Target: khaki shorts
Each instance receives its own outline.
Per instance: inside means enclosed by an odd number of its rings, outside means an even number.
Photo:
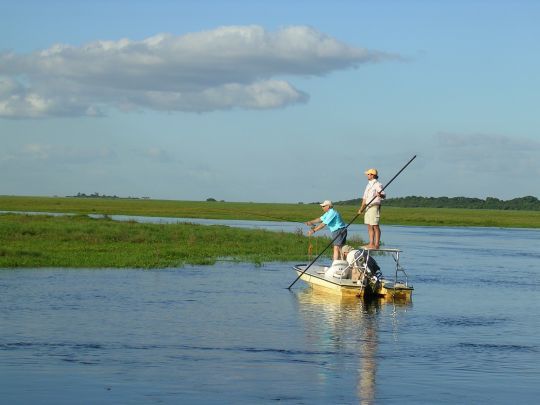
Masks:
[[[368,225],[379,225],[380,215],[380,205],[373,205],[368,208],[365,212],[364,219],[364,223]]]

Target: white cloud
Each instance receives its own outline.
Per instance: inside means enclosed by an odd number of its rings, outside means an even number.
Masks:
[[[108,147],[81,147],[35,143],[29,143],[21,145],[19,149],[8,154],[0,155],[0,161],[14,160],[20,162],[27,162],[38,161],[45,162],[49,164],[85,164],[97,162],[103,162],[115,160],[117,156],[116,152]]]
[[[171,111],[188,111],[201,112],[234,108],[264,109],[281,107],[307,101],[308,95],[297,89],[282,77],[323,75],[336,70],[355,67],[362,63],[376,62],[397,57],[383,53],[350,46],[304,25],[290,27],[269,33],[259,26],[231,26],[179,36],[161,34],[139,41],[124,39],[116,41],[97,41],[78,47],[58,43],[47,49],[24,55],[0,53],[0,117],[15,118],[58,116],[102,116],[111,106],[122,110],[145,109]]]
[[[46,145],[31,143],[32,144],[27,144],[23,146],[22,151],[22,155],[31,159],[46,160],[50,158],[51,149],[52,149],[50,145]]]
[[[463,173],[472,172],[487,174],[511,175],[536,174],[540,175],[540,166],[538,162],[538,155],[540,151],[540,142],[533,139],[485,134],[456,134],[442,133],[437,135],[441,160],[452,165]]]
[[[156,147],[151,147],[147,149],[146,150],[143,156],[148,158],[153,161],[157,162],[166,163],[173,162],[174,160],[170,153],[163,149],[164,148]]]

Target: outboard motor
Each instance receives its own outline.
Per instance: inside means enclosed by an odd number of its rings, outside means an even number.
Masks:
[[[377,277],[377,279],[381,279],[382,277],[382,273],[380,267],[372,256],[370,255],[367,262],[367,267],[370,272],[371,272],[371,275]],[[367,251],[364,251],[364,257],[367,257]]]

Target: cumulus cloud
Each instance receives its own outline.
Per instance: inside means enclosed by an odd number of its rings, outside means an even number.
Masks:
[[[49,164],[53,163],[56,164],[85,164],[98,162],[111,161],[116,159],[117,155],[115,151],[108,147],[85,147],[36,143],[26,143],[15,149],[7,152],[5,150],[0,156],[0,162],[16,161],[17,162],[41,162]]]
[[[158,147],[151,147],[147,149],[144,152],[143,156],[153,161],[162,163],[166,163],[173,162],[174,158],[165,149]]]
[[[441,154],[441,159],[451,165],[462,173],[489,173],[501,175],[507,175],[540,174],[540,165],[538,165],[538,154],[540,150],[540,142],[534,139],[487,134],[459,134],[441,133],[436,136]]]
[[[0,53],[0,117],[13,118],[60,116],[101,116],[113,107],[124,111],[146,109],[152,110],[200,112],[237,108],[260,109],[276,108],[307,101],[308,95],[292,85],[283,77],[324,75],[333,71],[355,67],[360,64],[398,58],[394,55],[350,46],[312,28],[304,26],[287,27],[275,32],[269,32],[259,26],[227,26],[204,32],[191,33],[180,36],[161,34],[139,41],[124,39],[116,41],[97,41],[80,46],[58,44],[46,49],[28,54]]]

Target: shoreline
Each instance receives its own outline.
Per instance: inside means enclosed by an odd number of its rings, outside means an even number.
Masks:
[[[177,218],[186,218],[288,222],[302,224],[307,220],[321,215],[320,207],[314,204],[251,203],[178,201],[168,200],[134,200],[94,198],[41,197],[0,196],[0,211],[34,212],[38,213],[65,214],[120,215],[131,216]],[[410,208],[390,207],[382,205],[381,225],[483,227],[540,229],[540,211],[498,210],[443,208]],[[336,208],[347,223],[356,215],[359,207],[351,205],[337,205]],[[363,223],[361,216],[356,219],[355,223]]]
[[[113,214],[91,213],[68,213],[52,212],[30,211],[4,211],[0,210],[0,215],[7,214],[37,216],[41,215],[54,217],[71,216],[86,216],[93,219],[110,219],[114,221],[133,221],[141,223],[167,224],[188,223],[203,225],[215,225],[234,226],[240,223],[244,222],[248,223],[252,222],[269,223],[283,223],[296,224],[298,228],[304,225],[298,222],[286,221],[280,222],[276,220],[256,220],[252,219],[248,220],[240,218],[236,219],[225,218],[167,217],[136,215]],[[445,225],[429,223],[425,224],[417,223],[391,223],[381,222],[381,226],[412,227],[422,227],[429,228],[433,227],[454,228],[470,228],[479,229],[483,228],[490,229],[495,228],[513,230],[511,229],[522,230],[538,230],[538,227],[516,227],[494,226],[470,225]],[[364,225],[360,216],[352,225]]]

